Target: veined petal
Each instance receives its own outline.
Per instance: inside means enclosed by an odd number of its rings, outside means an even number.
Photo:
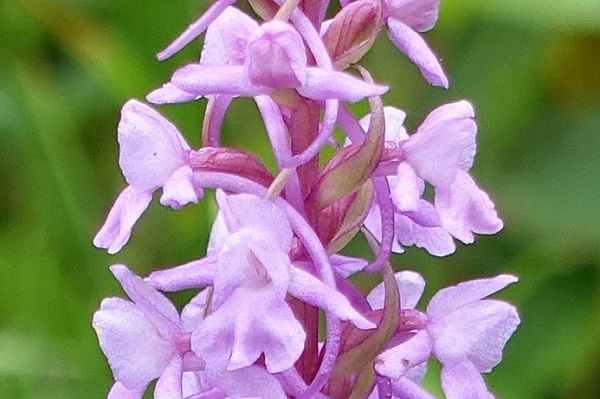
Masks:
[[[296,89],[302,96],[316,100],[321,100],[336,99],[341,101],[356,102],[365,98],[377,96],[381,95],[388,91],[388,86],[378,85],[365,82],[349,74],[342,72],[327,70],[310,66],[307,70],[307,78],[305,83]]]
[[[433,344],[433,352],[442,364],[449,365],[455,364],[468,359],[476,368],[480,372],[488,372],[501,361],[503,348],[516,329],[520,322],[516,309],[511,305],[505,302],[487,299],[469,303],[460,307],[441,319],[432,319],[427,328],[432,338]]]
[[[398,289],[400,296],[401,309],[414,309],[421,297],[425,287],[425,281],[421,275],[413,271],[407,271],[396,272],[394,276],[398,285]],[[383,282],[374,287],[367,296],[367,300],[374,310],[383,309],[385,293]]]
[[[243,66],[234,65],[214,66],[209,66],[198,64],[190,64],[177,70],[173,75],[171,80],[176,86],[185,91],[198,95],[223,94],[250,97],[270,93],[270,89],[258,87],[251,84],[247,79]]]
[[[180,89],[172,83],[168,82],[160,88],[154,90],[146,96],[146,100],[151,103],[156,104],[160,104],[183,103],[193,101],[198,99],[202,97],[195,94],[189,93],[184,91]]]
[[[104,224],[95,237],[93,243],[96,247],[107,249],[109,254],[113,254],[121,250],[128,240],[131,234],[132,228],[141,215],[148,207],[152,199],[152,193],[137,190],[128,185],[119,195],[110,211]]]
[[[135,392],[144,391],[149,382],[160,376],[169,363],[175,350],[174,344],[169,339],[162,336],[138,306],[131,302],[118,298],[109,298],[102,301],[100,309],[95,313],[92,324],[97,333],[100,345],[107,358],[116,380],[120,382],[127,389]],[[125,393],[121,387],[114,387],[115,395]]]
[[[326,311],[330,312],[343,321],[349,321],[357,327],[361,329],[368,329],[375,328],[375,325],[355,310],[344,296],[336,290],[326,285],[318,279],[307,272],[293,266],[290,269],[290,278],[289,293],[302,301],[314,306],[321,308]]]
[[[163,195],[161,196],[160,203],[165,206],[169,206],[174,209],[179,209],[187,203],[197,203],[198,198],[202,196],[202,190],[200,187],[196,188],[193,183],[193,173],[192,168],[186,165],[178,169],[168,178],[163,187]]]
[[[175,126],[156,111],[146,105],[135,100],[130,100],[122,107],[121,118],[118,128],[118,138],[120,149],[119,164],[128,183],[138,190],[151,192],[164,185],[166,181],[177,169],[186,164],[189,147]]]
[[[441,377],[442,388],[447,399],[495,399],[493,395],[489,392],[481,375],[477,370],[472,363],[467,360],[458,364],[446,365],[442,368]]]
[[[249,80],[253,85],[274,88],[295,88],[303,84],[306,78],[306,67],[307,61],[305,48],[300,34],[289,24],[277,20],[273,20],[263,24],[259,29],[255,31],[248,41],[247,50],[246,66]],[[268,59],[268,64],[264,61]]]
[[[482,299],[494,293],[499,291],[509,285],[518,281],[517,277],[510,275],[501,275],[491,278],[474,280],[460,283],[457,285],[443,289],[434,295],[427,308],[427,313],[431,318],[439,320],[462,306]]]
[[[485,192],[479,188],[471,177],[465,172],[461,170],[457,174],[455,181],[450,186],[435,188],[435,206],[438,211],[444,228],[451,234],[464,243],[469,244],[474,241],[473,233],[482,234],[495,234],[503,228],[503,222],[498,216],[493,203]]]
[[[388,35],[390,39],[398,49],[414,62],[419,69],[426,80],[433,85],[445,88],[448,88],[448,81],[437,58],[429,48],[423,38],[409,26],[399,20],[392,18],[388,18],[387,23],[389,28]]]

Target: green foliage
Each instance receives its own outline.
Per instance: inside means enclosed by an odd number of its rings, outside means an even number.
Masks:
[[[153,56],[203,10],[208,3],[155,0],[121,2],[58,0],[15,0],[0,3],[0,179],[4,193],[0,198],[0,398],[102,398],[111,384],[110,372],[89,323],[103,296],[121,295],[107,268],[111,263],[125,263],[141,274],[155,268],[186,262],[202,255],[214,211],[209,199],[177,212],[153,204],[136,227],[130,244],[113,258],[92,247],[91,240],[123,183],[117,164],[116,126],[121,105],[130,97],[140,98],[166,81],[175,67],[197,57],[199,46],[194,43],[173,59],[159,64]],[[475,103],[479,125],[479,151],[474,174],[495,200],[505,222],[505,231],[494,237],[479,237],[474,245],[460,247],[455,255],[436,260],[415,249],[394,258],[396,269],[411,268],[421,271],[429,283],[427,294],[464,278],[508,272],[519,275],[521,281],[503,295],[521,308],[524,323],[507,347],[504,363],[488,379],[494,392],[503,399],[588,398],[599,397],[600,353],[600,155],[600,3],[596,0],[514,0],[492,1],[444,0],[439,25],[426,36],[441,58],[452,82],[450,91],[429,88],[416,71],[382,36],[364,60],[375,80],[393,87],[383,100],[408,112],[408,126],[416,127],[431,108],[445,101],[467,98]],[[266,152],[264,128],[251,101],[236,100],[225,124],[225,143],[262,154],[270,166],[274,157]],[[179,126],[193,146],[198,145],[204,101],[160,109]],[[364,252],[364,240],[354,239],[350,251]],[[368,111],[365,103],[353,108],[362,115]]]

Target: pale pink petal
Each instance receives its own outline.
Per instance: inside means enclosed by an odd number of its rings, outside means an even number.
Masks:
[[[163,295],[129,270],[126,266],[117,264],[110,267],[110,269],[121,285],[124,290],[137,306],[154,325],[155,328],[165,337],[171,336],[175,340],[180,333],[179,324],[179,314],[171,302]]]
[[[237,65],[243,65],[246,55],[246,48],[247,40],[256,29],[258,29],[258,24],[251,18],[241,11],[233,7],[228,7],[219,16],[208,28],[206,32],[203,49],[201,53],[200,64],[208,66]]]
[[[146,387],[138,389],[128,389],[119,382],[115,382],[108,395],[107,399],[141,399],[146,389]]]
[[[427,361],[431,353],[431,341],[427,331],[422,330],[406,341],[389,349],[378,355],[375,363],[375,369],[377,373],[393,380],[397,379],[404,375],[408,370],[421,364]]]
[[[441,319],[455,310],[469,303],[478,301],[494,293],[499,291],[509,285],[518,281],[517,277],[510,275],[501,275],[491,278],[474,280],[460,283],[458,285],[446,288],[441,290],[433,296],[427,308],[427,314],[433,319]]]
[[[403,157],[415,170],[418,176],[436,187],[447,186],[453,183],[458,172],[463,170],[466,166],[471,164],[475,150],[475,139],[477,127],[472,117],[441,120],[434,124],[429,124],[428,129],[419,128],[418,132],[414,134],[402,146]]]
[[[195,94],[189,93],[182,90],[170,82],[165,84],[160,88],[154,90],[146,96],[146,100],[151,103],[156,104],[160,104],[183,103],[193,101],[198,99],[202,97]]]
[[[380,242],[382,237],[381,216],[379,208],[374,201],[369,212],[363,223],[367,230]],[[394,239],[392,245],[392,252],[397,253],[403,253],[404,249],[399,245],[398,241],[398,237],[395,232]]]
[[[118,298],[109,298],[102,301],[100,308],[94,315],[92,324],[98,336],[100,346],[107,358],[116,380],[120,382],[129,390],[143,391],[149,382],[159,377],[170,361],[175,350],[174,344],[159,334],[155,327],[146,316],[134,303]],[[121,388],[114,388],[121,392]]]
[[[421,275],[413,271],[402,271],[394,274],[397,283],[400,296],[401,305],[401,309],[414,309],[421,297],[425,287],[425,281]],[[383,309],[385,293],[383,282],[374,287],[367,296],[367,300],[373,309]]]
[[[440,0],[388,0],[384,1],[385,15],[391,17],[400,21],[415,30],[420,32],[424,32],[432,29],[436,22],[438,17],[439,6]]]
[[[501,361],[503,348],[516,329],[520,322],[516,309],[508,303],[496,300],[480,300],[462,306],[441,319],[433,319],[428,326],[428,330],[433,340],[434,354],[443,364],[452,364],[468,359],[473,363],[479,372],[488,372]]]
[[[149,284],[155,288],[162,291],[173,292],[187,289],[205,287],[213,284],[214,277],[217,270],[217,265],[215,257],[207,257],[164,270],[158,270],[151,273],[145,280]]]
[[[327,70],[310,66],[307,70],[307,78],[305,83],[296,89],[302,96],[316,100],[322,100],[335,99],[348,102],[356,102],[365,98],[382,95],[389,90],[387,86],[372,84],[359,79],[347,73]]]
[[[391,193],[394,204],[398,210],[403,212],[410,211],[417,211],[419,202],[423,189],[423,184],[409,163],[405,162],[400,162],[397,171],[396,178],[389,178]]]
[[[182,385],[183,371],[183,359],[179,356],[175,356],[163,372],[156,384],[154,394],[155,399],[183,399]]]
[[[209,307],[211,292],[212,294],[212,288],[206,288],[190,300],[184,307],[181,312],[181,322],[184,331],[191,332],[196,329],[208,313],[207,305]]]
[[[392,381],[392,392],[394,398],[409,399],[435,399],[435,397],[423,388],[417,383],[406,377],[402,377],[397,380]]]
[[[424,248],[431,254],[437,256],[445,256],[454,252],[456,248],[452,237],[447,231],[440,227],[425,227],[417,223],[407,216],[396,214],[396,234],[400,243],[405,246],[410,246],[414,245],[420,248]]]
[[[318,279],[307,272],[295,267],[290,267],[290,278],[289,293],[302,301],[330,312],[343,321],[349,321],[357,327],[361,329],[369,329],[377,327],[353,308],[347,298],[336,290],[326,285]]]
[[[367,266],[368,262],[361,258],[357,258],[351,257],[335,254],[330,257],[330,262],[332,266],[338,274],[342,276],[347,277],[362,270]]]
[[[441,377],[442,388],[447,399],[494,399],[494,396],[489,392],[481,375],[470,361],[465,361],[457,364],[446,365],[442,368]]]
[[[241,286],[232,293],[224,304],[205,319],[194,332],[192,336],[192,350],[200,357],[208,361],[210,367],[226,367],[230,370],[239,369],[252,365],[264,352],[266,368],[271,373],[280,372],[292,367],[304,349],[305,333],[286,302],[279,299],[275,296],[269,283],[261,286]]]
[[[118,139],[120,147],[119,164],[128,183],[138,190],[151,192],[162,186],[171,175],[180,167],[186,165],[189,148],[175,126],[153,109],[135,100],[130,100],[122,107],[121,118],[118,128]]]
[[[437,58],[429,48],[421,36],[410,27],[404,23],[394,18],[388,18],[387,22],[388,26],[388,36],[395,46],[416,64],[424,78],[433,85],[445,88],[448,88],[448,80]]]
[[[417,209],[414,211],[410,211],[402,212],[401,214],[409,218],[414,222],[423,227],[429,228],[440,227],[441,225],[441,220],[437,210],[432,204],[425,200],[419,199],[417,203]]]
[[[407,140],[409,136],[404,127],[404,122],[406,117],[406,113],[399,109],[389,106],[385,106],[384,109],[385,131],[385,141],[390,143],[396,145],[402,141]],[[370,123],[371,116],[370,114],[360,119],[359,123],[365,132],[367,131]]]
[[[94,238],[93,243],[96,247],[107,249],[109,254],[113,254],[121,250],[128,240],[130,236],[133,227],[143,212],[147,209],[152,199],[152,193],[137,190],[128,185],[119,195],[110,211],[104,224]]]
[[[221,94],[236,95],[250,97],[270,93],[270,89],[258,87],[251,84],[246,77],[243,66],[234,65],[216,66],[208,66],[197,64],[190,64],[175,71],[170,81],[184,91],[199,95]]]
[[[306,67],[307,61],[305,47],[301,36],[291,25],[277,20],[272,20],[262,25],[251,37],[248,42],[246,64],[249,81],[254,85],[275,88],[295,88],[303,84],[306,78]]]
[[[210,377],[215,386],[229,395],[229,398],[246,398],[277,399],[286,399],[286,396],[281,386],[275,377],[263,368],[256,365],[253,365],[248,367],[231,371],[223,370],[214,371],[209,370]]]
[[[498,216],[493,203],[485,192],[479,188],[467,172],[459,171],[453,184],[446,187],[435,188],[435,206],[440,216],[443,227],[452,235],[468,245],[474,241],[474,234],[495,234],[503,228],[503,222]]]
[[[190,166],[186,165],[178,169],[168,178],[163,187],[163,194],[160,199],[160,203],[165,206],[169,206],[174,209],[179,209],[188,203],[197,203],[198,199],[202,196],[202,189],[194,187],[193,178],[193,172]]]

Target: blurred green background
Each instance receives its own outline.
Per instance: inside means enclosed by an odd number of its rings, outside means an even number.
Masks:
[[[112,257],[90,245],[92,238],[124,183],[117,165],[116,125],[121,105],[129,98],[141,98],[164,82],[176,67],[197,57],[199,45],[194,43],[168,62],[156,63],[154,56],[208,5],[201,1],[0,0],[0,178],[4,193],[0,197],[0,398],[104,398],[113,380],[89,322],[103,297],[123,294],[107,270],[110,263],[125,263],[142,275],[154,268],[186,262],[203,254],[214,206],[209,200],[176,212],[154,203],[135,228],[132,239],[124,251]],[[393,259],[396,267],[418,269],[428,280],[428,294],[462,279],[508,272],[517,274],[521,281],[500,294],[520,307],[523,323],[506,348],[504,361],[487,379],[499,399],[600,398],[600,2],[596,0],[443,0],[439,24],[426,37],[444,63],[452,84],[448,91],[430,88],[407,60],[387,42],[384,33],[364,62],[377,80],[392,85],[386,103],[408,110],[408,126],[415,128],[430,109],[445,102],[466,98],[474,103],[480,128],[474,175],[494,199],[506,225],[498,236],[479,237],[474,245],[462,246],[451,257],[436,259],[415,248]],[[262,125],[252,101],[236,100],[225,122],[225,143],[262,153],[271,165]],[[204,101],[160,108],[176,122],[192,146],[198,146]],[[362,240],[355,240],[349,252],[361,252]],[[362,103],[353,109],[363,115],[367,109]]]

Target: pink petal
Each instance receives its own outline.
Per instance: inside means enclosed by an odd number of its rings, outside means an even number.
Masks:
[[[384,2],[386,16],[391,17],[402,22],[414,30],[420,32],[424,32],[432,29],[436,22],[438,17],[439,6],[440,0],[388,0]]]
[[[453,364],[468,359],[473,363],[479,372],[488,372],[501,361],[503,348],[516,329],[520,322],[516,309],[508,303],[496,300],[480,300],[462,306],[441,319],[432,320],[428,328],[433,340],[434,354],[443,364]]]
[[[207,307],[209,304],[209,299],[212,292],[212,288],[206,288],[190,300],[183,308],[181,314],[181,320],[184,331],[191,332],[197,328],[207,313]]]
[[[92,324],[97,333],[100,345],[108,360],[116,380],[122,383],[127,390],[143,391],[150,381],[160,376],[172,358],[175,349],[174,344],[159,334],[157,329],[140,309],[133,303],[117,298],[109,298],[102,301],[100,309],[95,313]],[[121,392],[120,387],[116,387],[117,392]]]
[[[498,216],[493,203],[485,192],[479,188],[468,173],[459,171],[453,184],[449,186],[436,188],[435,193],[435,206],[439,213],[444,228],[455,237],[468,245],[474,241],[474,234],[495,234],[503,228],[503,222]]]
[[[146,387],[139,389],[128,389],[119,382],[115,382],[108,395],[107,399],[141,399],[146,389]]]
[[[154,395],[155,398],[175,399],[183,399],[182,385],[183,371],[183,359],[179,356],[175,356],[163,372],[156,384]]]
[[[275,88],[295,88],[303,84],[306,78],[306,67],[307,61],[305,47],[301,36],[291,25],[277,20],[273,20],[263,24],[251,37],[248,42],[246,64],[249,79],[254,85]],[[268,59],[268,64],[264,61]]]
[[[290,267],[290,278],[289,293],[302,301],[330,312],[343,321],[351,321],[357,328],[364,329],[369,329],[377,327],[353,308],[347,298],[336,290],[326,285],[318,279],[307,272],[295,267]]]
[[[192,168],[186,165],[178,169],[168,178],[163,187],[163,195],[161,196],[160,203],[165,206],[169,206],[174,209],[179,209],[188,203],[197,203],[198,198],[202,196],[202,189],[194,187],[193,178],[193,173]]]
[[[107,249],[109,254],[113,254],[121,250],[128,240],[131,234],[132,228],[141,215],[148,207],[152,199],[152,194],[144,191],[139,191],[128,185],[119,195],[110,211],[104,224],[95,237],[93,243],[96,247]]]
[[[207,29],[200,59],[200,64],[208,66],[237,65],[243,65],[246,55],[246,49],[247,41],[254,31],[259,28],[258,24],[251,18],[247,15],[234,7],[228,7],[219,16]]]
[[[186,164],[188,147],[183,138],[175,126],[153,109],[135,100],[130,100],[123,106],[121,119],[118,128],[118,139],[120,147],[119,164],[128,183],[138,190],[151,192],[162,186],[173,173],[180,167]]]
[[[275,377],[267,372],[265,369],[256,365],[253,365],[245,368],[230,371],[224,370],[215,371],[209,370],[210,377],[213,382],[219,389],[228,394],[230,398],[250,398],[273,399],[286,399],[286,396],[281,386]]]
[[[394,398],[411,399],[434,399],[436,398],[418,384],[410,379],[405,377],[402,377],[397,380],[392,381],[392,392]]]
[[[367,261],[361,258],[348,257],[343,255],[335,254],[330,257],[330,262],[332,266],[338,274],[342,276],[347,277],[360,271],[366,267],[368,263]]]
[[[177,311],[171,302],[163,295],[130,271],[125,265],[112,265],[110,269],[121,285],[124,290],[137,306],[154,325],[155,328],[165,337],[171,337],[176,340],[180,334],[179,323],[179,316]]]
[[[192,336],[192,350],[200,357],[209,362],[211,367],[226,367],[230,370],[239,369],[252,365],[264,352],[266,368],[271,373],[280,372],[292,367],[304,349],[305,333],[286,302],[277,298],[270,284],[259,286],[241,286],[232,293],[224,304],[205,319],[194,332]]]
[[[494,399],[494,396],[489,392],[483,379],[472,363],[466,361],[462,363],[445,366],[442,368],[441,379],[443,390],[447,399]]]
[[[197,64],[190,64],[175,71],[171,79],[172,83],[184,91],[199,95],[221,94],[236,95],[250,97],[270,93],[270,89],[258,87],[251,84],[247,79],[243,66],[234,65],[214,66],[209,66]]]
[[[425,287],[425,281],[421,275],[413,271],[402,271],[394,274],[397,283],[400,296],[401,305],[401,309],[414,309],[421,297]],[[383,309],[385,292],[383,282],[374,287],[367,296],[367,300],[374,310]]]
[[[382,109],[384,110],[385,130],[385,141],[390,143],[396,145],[402,141],[407,140],[409,136],[404,127],[404,122],[406,117],[406,113],[399,109],[390,106],[386,106]],[[367,131],[370,123],[371,116],[370,114],[360,119],[359,123],[365,132]]]
[[[414,170],[407,162],[400,162],[397,169],[396,177],[387,178],[390,184],[392,199],[398,210],[403,212],[410,211],[417,211],[420,198],[424,187],[423,182],[419,179]]]
[[[424,248],[431,254],[435,256],[445,256],[454,252],[456,248],[452,237],[447,231],[440,227],[426,227],[417,223],[407,216],[396,214],[396,234],[400,243],[405,246],[410,246],[414,245],[420,248]]]
[[[173,84],[169,82],[165,84],[160,88],[156,89],[150,93],[146,96],[146,100],[151,103],[156,104],[162,104],[181,103],[193,101],[200,98],[201,96],[183,91]]]
[[[364,225],[375,238],[381,243],[382,235],[381,216],[380,211],[378,205],[374,202],[371,207],[370,211],[364,221]],[[392,252],[397,253],[403,253],[404,249],[398,244],[398,239],[397,234],[395,234],[392,246]]]
[[[402,22],[392,17],[387,20],[388,28],[388,36],[397,48],[416,64],[424,78],[433,85],[445,88],[448,88],[448,81],[437,58],[429,48],[421,36],[411,28]]]
[[[375,364],[375,369],[377,373],[393,380],[397,379],[404,375],[408,370],[421,364],[427,361],[431,353],[431,341],[427,331],[423,330],[418,333],[406,341],[389,349],[378,355]]]
[[[216,259],[213,257],[207,257],[199,260],[192,261],[183,265],[178,266],[163,270],[158,270],[151,273],[144,281],[158,290],[172,292],[188,289],[204,287],[212,285],[217,269]]]
[[[371,84],[357,78],[347,73],[327,70],[310,66],[307,70],[308,75],[305,83],[296,90],[303,96],[311,99],[318,100],[336,99],[341,101],[356,102],[365,98],[382,95],[389,90],[387,86]]]
[[[454,286],[443,289],[434,295],[429,304],[427,310],[427,314],[434,319],[441,319],[455,310],[469,303],[475,302],[484,298],[504,288],[509,285],[518,281],[517,277],[510,275],[500,275],[493,278],[481,279],[464,282]]]
[[[457,118],[455,119],[441,120],[435,124],[428,122],[428,129],[419,128],[418,132],[414,134],[402,146],[403,155],[405,159],[415,170],[418,176],[436,187],[447,186],[453,183],[459,171],[463,170],[468,164],[469,168],[475,152],[475,139],[477,127],[472,118]]]

